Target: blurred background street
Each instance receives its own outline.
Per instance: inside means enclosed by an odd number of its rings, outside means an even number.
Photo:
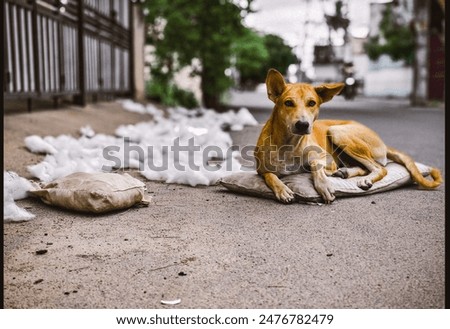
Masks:
[[[228,94],[245,99],[247,91],[258,91],[269,69],[274,68],[281,72],[289,82],[317,83],[345,81],[346,87],[342,94],[349,101],[358,96],[400,98],[407,100],[414,106],[444,102],[444,22],[445,0],[307,0],[303,1],[285,0],[274,2],[267,0],[187,1],[183,0],[98,1],[92,0],[38,1],[34,4],[25,4],[21,1],[7,0],[4,4],[6,34],[4,63],[5,71],[4,95],[6,100],[4,107],[8,113],[24,108],[29,110],[53,106],[57,108],[72,103],[84,106],[88,103],[120,97],[131,97],[141,102],[152,101],[165,106],[202,107],[224,110]]]

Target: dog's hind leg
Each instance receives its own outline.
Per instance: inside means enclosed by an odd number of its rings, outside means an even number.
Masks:
[[[358,187],[364,190],[370,189],[374,183],[380,180],[387,175],[387,169],[382,166],[373,160],[369,158],[358,158],[354,158],[361,163],[370,171],[369,175],[365,176],[357,182]]]
[[[345,178],[363,175],[367,175],[356,183],[362,189],[367,190],[376,182],[382,179],[388,173],[384,167],[386,160],[387,148],[378,135],[368,128],[358,123],[351,123],[353,124],[342,125],[330,127],[328,132],[332,142],[343,150],[345,154],[363,167],[346,168],[340,171]]]
[[[367,157],[362,157],[357,154],[353,153],[349,149],[348,155],[362,164],[365,168],[356,167],[348,168],[340,168],[338,172],[342,173],[343,177],[338,174],[334,175],[343,178],[348,178],[358,176],[364,176],[357,182],[357,186],[364,190],[370,189],[374,183],[380,180],[387,175],[387,170],[381,165],[376,162],[372,159]]]
[[[339,168],[336,172],[334,172],[332,176],[337,177],[339,177],[345,179],[357,176],[365,176],[370,173],[365,169],[361,167],[341,167],[343,168]]]

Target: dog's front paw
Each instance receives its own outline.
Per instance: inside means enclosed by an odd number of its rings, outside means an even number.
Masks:
[[[293,202],[295,197],[294,193],[289,187],[285,186],[277,188],[274,192],[278,200],[284,203],[291,203]]]
[[[369,190],[373,185],[372,181],[369,179],[366,178],[362,179],[357,182],[357,186],[362,189],[365,190]]]
[[[315,186],[316,190],[320,195],[326,204],[331,204],[335,199],[335,194],[334,196],[335,191],[333,187],[330,183],[326,182],[322,183],[317,183]]]

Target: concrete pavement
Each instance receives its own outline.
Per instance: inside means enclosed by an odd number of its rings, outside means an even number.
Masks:
[[[147,208],[134,208],[116,213],[97,216],[74,213],[49,207],[32,198],[17,202],[38,216],[27,223],[4,224],[4,244],[5,308],[169,308],[159,303],[163,299],[182,299],[174,308],[443,308],[444,301],[444,185],[433,191],[419,190],[414,186],[358,198],[337,199],[331,206],[315,206],[299,204],[284,205],[273,201],[232,194],[220,186],[193,187],[145,182],[155,201]],[[388,144],[407,152],[418,161],[444,169],[444,110],[432,108],[413,109],[389,100],[355,103],[345,106],[344,101],[338,99],[323,108],[321,118],[347,118],[361,121],[376,130]],[[24,174],[26,166],[39,160],[39,156],[26,157],[22,138],[29,134],[54,135],[64,132],[75,134],[81,125],[88,123],[97,131],[112,133],[115,125],[106,122],[134,123],[149,117],[123,111],[113,104],[100,104],[84,110],[72,109],[5,116],[5,168]],[[255,142],[261,127],[253,127],[231,134],[235,143],[241,145]],[[267,106],[254,111],[261,122],[269,116]],[[43,254],[35,252],[40,250],[48,250]]]

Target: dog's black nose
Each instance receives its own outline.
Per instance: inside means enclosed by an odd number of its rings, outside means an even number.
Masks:
[[[300,132],[302,132],[307,131],[309,127],[309,123],[305,121],[297,121],[295,124],[295,128]]]

